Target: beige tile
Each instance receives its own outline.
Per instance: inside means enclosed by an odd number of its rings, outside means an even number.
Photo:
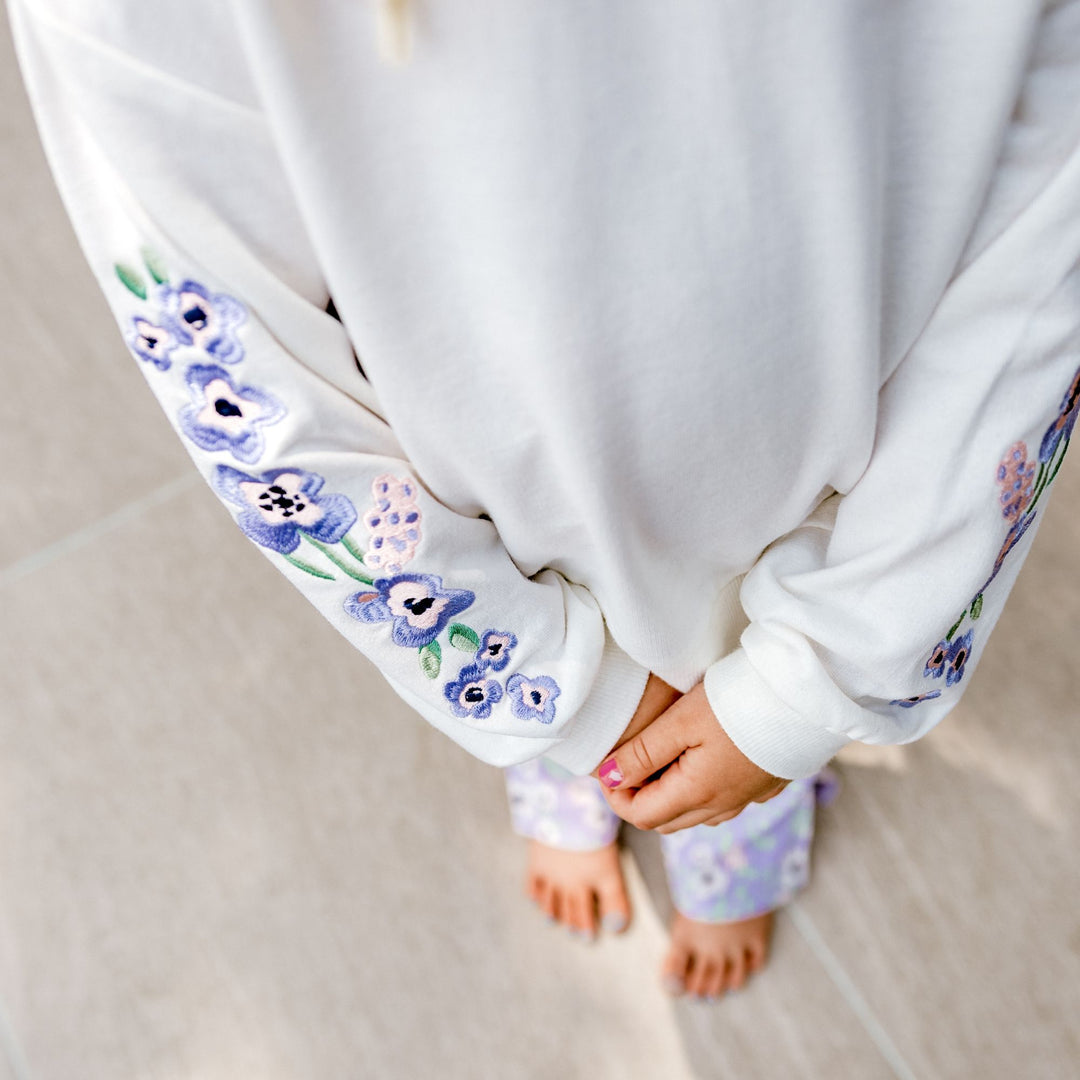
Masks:
[[[460,753],[402,706],[368,665],[319,620],[247,543],[208,493],[200,489],[6,589],[0,651],[8,659],[0,677],[0,989],[36,1080],[80,1075],[168,1078],[448,1077],[738,1077],[833,1076],[847,1063],[868,1079],[888,1075],[873,1046],[790,924],[781,925],[771,977],[715,1009],[668,1002],[654,977],[665,945],[662,923],[635,874],[638,919],[628,936],[589,949],[546,926],[517,893],[524,852],[507,830],[500,775]]]
[[[13,56],[6,14],[0,14],[0,177],[0,323],[3,327],[4,394],[0,395],[0,457],[6,464],[5,528],[0,534],[0,568],[166,482],[190,466],[124,345],[71,232],[43,158]]]
[[[1057,479],[1058,488],[1036,545],[963,702],[938,730],[911,747],[853,755],[842,801],[829,811],[819,847],[816,884],[804,904],[919,1077],[1068,1079],[1080,1074],[1080,793],[1080,671],[1075,658],[1080,639],[1080,595],[1075,587],[1080,536],[1080,471],[1075,460]]]

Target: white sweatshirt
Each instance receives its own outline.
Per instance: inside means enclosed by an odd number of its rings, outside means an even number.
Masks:
[[[1027,550],[1078,411],[1080,297],[1080,3],[915,0],[659,4],[656,0],[415,0],[414,54],[402,67],[379,60],[371,0],[8,0],[22,66],[60,191],[136,361],[204,476],[251,539],[427,720],[482,759],[503,765],[545,754],[579,773],[593,769],[626,726],[650,670],[683,691],[701,680],[719,721],[750,759],[780,777],[808,776],[849,740],[894,744],[917,739],[943,717],[967,683]],[[724,640],[740,598],[750,621],[740,644]]]

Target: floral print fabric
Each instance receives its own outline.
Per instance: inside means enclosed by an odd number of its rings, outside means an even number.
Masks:
[[[814,779],[792,781],[780,795],[762,804],[752,803],[735,818],[714,827],[699,826],[660,837],[672,901],[681,914],[701,922],[739,921],[785,905],[808,882],[815,804],[832,800],[839,786],[834,773],[826,769]],[[621,822],[608,805],[595,778],[574,776],[542,758],[504,770],[514,832],[560,850],[597,850],[615,841]]]

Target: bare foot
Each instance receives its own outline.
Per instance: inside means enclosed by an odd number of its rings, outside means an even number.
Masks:
[[[712,924],[695,921],[676,913],[671,928],[671,945],[661,970],[665,988],[674,995],[688,994],[707,999],[715,999],[728,990],[736,990],[742,987],[749,975],[762,968],[767,958],[774,917],[772,912],[737,922]]]
[[[592,851],[568,851],[555,849],[532,840],[530,844],[525,886],[526,893],[550,919],[561,923],[581,936],[592,940],[600,926],[611,932],[621,932],[629,925],[630,907],[616,844]]]

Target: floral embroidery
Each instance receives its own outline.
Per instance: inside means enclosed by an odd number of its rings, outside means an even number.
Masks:
[[[498,682],[486,677],[485,669],[477,665],[468,665],[459,672],[458,679],[447,684],[444,688],[445,695],[455,716],[485,719],[490,715],[492,706],[502,698],[502,689]]]
[[[1078,369],[1061,403],[1058,416],[1047,430],[1040,445],[1039,460],[1042,464],[1049,463],[1054,456],[1062,440],[1067,442],[1070,438],[1080,411],[1080,369]]]
[[[1002,507],[1002,514],[1008,520],[1014,520],[1026,507],[1030,502],[1034,486],[1035,462],[1026,460],[1027,450],[1026,444],[1020,440],[1010,449],[998,467],[998,480],[1001,490],[1000,500]]]
[[[415,501],[415,484],[410,480],[401,480],[389,474],[376,478],[372,485],[374,505],[365,516],[364,523],[371,534],[368,549],[364,556],[365,565],[393,574],[400,573],[403,567],[413,558],[421,537],[420,527],[421,513]]]
[[[517,638],[513,633],[488,630],[483,636],[476,654],[477,664],[482,667],[489,667],[496,672],[504,670],[510,662],[512,651],[517,646]]]
[[[236,387],[225,369],[218,366],[197,364],[190,367],[185,375],[193,401],[180,412],[179,425],[188,438],[202,449],[210,451],[227,450],[239,460],[249,463],[256,462],[263,452],[264,440],[260,427],[278,422],[286,413],[284,406],[266,391],[250,386]]]
[[[392,639],[398,646],[422,648],[434,642],[451,618],[471,605],[476,595],[469,590],[445,589],[441,577],[425,574],[404,574],[373,581],[374,592],[357,593],[345,601],[345,611],[358,620],[371,623],[387,621],[393,622]]]
[[[891,705],[898,706],[902,708],[911,708],[927,700],[932,700],[941,696],[941,690],[935,690],[927,693],[903,699],[896,699],[890,702]]]
[[[291,553],[299,546],[301,534],[324,544],[334,544],[340,541],[357,519],[356,511],[349,500],[341,494],[320,494],[325,480],[317,474],[294,468],[273,469],[259,476],[251,476],[229,466],[219,465],[213,483],[215,490],[226,500],[243,509],[237,520],[244,532],[259,545],[283,554]]]
[[[225,294],[211,294],[202,284],[187,279],[176,288],[166,284],[159,285],[156,295],[170,326],[181,343],[197,347],[221,363],[236,363],[244,357],[244,349],[235,331],[246,319],[245,309],[237,300]]]
[[[171,367],[171,353],[177,348],[177,342],[172,332],[166,327],[157,325],[139,315],[132,318],[130,327],[125,335],[126,342],[136,357],[155,366],[158,370],[165,371]]]
[[[506,687],[513,714],[521,720],[535,720],[549,725],[555,717],[555,699],[562,693],[554,678],[542,675],[531,679],[518,673],[511,676],[507,682]]]
[[[1047,429],[1041,441],[1037,464],[1028,458],[1027,443],[1019,440],[1009,448],[997,468],[997,481],[1000,488],[999,503],[1002,515],[1011,524],[996,557],[989,576],[942,640],[938,642],[925,664],[923,678],[940,678],[944,673],[947,687],[960,682],[973,648],[974,630],[970,628],[958,638],[957,633],[966,619],[976,621],[981,616],[985,592],[999,574],[1007,558],[1037,518],[1036,506],[1061,466],[1080,411],[1080,370],[1078,368],[1060,404],[1057,416]],[[908,708],[941,695],[939,691],[891,701],[892,705]]]

